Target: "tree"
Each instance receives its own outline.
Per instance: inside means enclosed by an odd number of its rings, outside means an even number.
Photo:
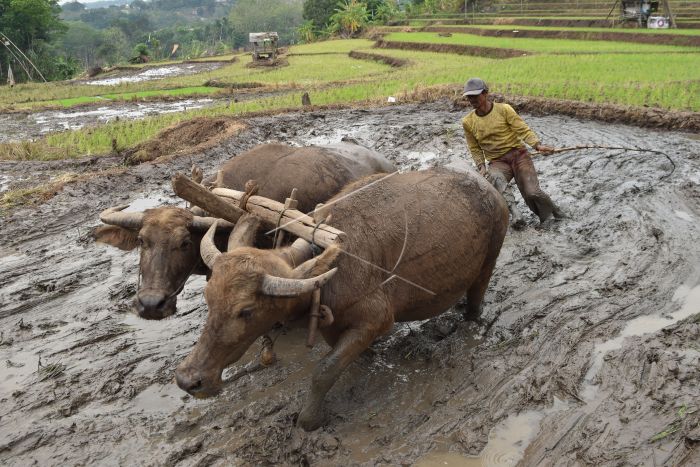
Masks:
[[[299,37],[302,42],[307,43],[313,42],[316,38],[314,27],[314,22],[311,20],[307,20],[297,29],[297,33]]]
[[[339,33],[344,36],[352,36],[361,30],[368,23],[368,12],[365,4],[356,0],[345,0],[345,3],[341,3],[341,7],[336,9],[336,13],[331,17],[330,21],[338,26]]]
[[[305,0],[303,4],[303,19],[313,21],[315,30],[321,30],[327,26],[338,5],[338,0]]]
[[[52,76],[51,70],[54,62],[58,59],[55,51],[50,49],[50,44],[67,29],[59,17],[61,10],[56,0],[0,0],[0,32],[6,35],[25,55],[29,57],[48,79]],[[11,53],[6,47],[0,45],[0,62],[18,65],[18,61],[25,61],[17,52]],[[25,63],[25,67],[17,67],[15,77],[19,82],[28,78],[23,70],[31,68]],[[35,76],[34,71],[30,71]]]
[[[84,68],[89,68],[98,64],[98,50],[103,44],[104,38],[101,32],[82,22],[68,22],[69,29],[59,43],[67,55],[80,61]]]
[[[63,12],[70,12],[72,13],[77,12],[81,12],[85,10],[85,5],[77,1],[72,1],[74,2],[65,3],[62,7]]]
[[[60,9],[56,0],[3,0],[5,8],[0,9],[0,31],[7,35],[19,48],[26,52],[43,41],[49,42],[66,29],[59,17]]]

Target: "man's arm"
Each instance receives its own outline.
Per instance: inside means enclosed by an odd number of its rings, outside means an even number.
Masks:
[[[484,153],[480,147],[476,138],[468,124],[465,118],[462,123],[470,154],[477,168],[482,175],[486,173],[486,165]]]
[[[515,134],[523,141],[533,148],[539,144],[539,139],[536,135],[510,105],[504,103],[503,107],[506,121]]]

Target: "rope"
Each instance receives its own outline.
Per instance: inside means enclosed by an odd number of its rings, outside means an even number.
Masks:
[[[646,152],[663,155],[668,159],[672,166],[671,172],[661,177],[661,181],[673,174],[676,168],[676,164],[669,155],[662,151],[642,148],[619,147],[615,146],[587,145],[578,145],[569,147],[559,148],[547,153],[539,152],[534,152],[530,153],[531,156],[542,155],[551,155],[566,152],[585,149],[594,149],[617,150],[627,151]]]
[[[314,257],[318,255],[316,254],[319,254],[315,252],[322,247],[319,247],[315,242],[315,234],[320,225],[324,223],[326,220],[326,218],[323,218],[316,224],[312,232],[311,241],[312,253]]]
[[[290,208],[285,207],[280,213],[277,221],[276,224],[275,232],[273,238],[273,247],[275,247],[277,243],[278,236],[280,232],[280,224],[283,217],[286,211],[290,209]]]

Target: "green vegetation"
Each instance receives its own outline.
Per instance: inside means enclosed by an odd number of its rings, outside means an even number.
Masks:
[[[217,88],[200,86],[196,87],[191,87],[162,90],[156,90],[115,94],[105,94],[98,96],[83,96],[72,98],[33,102],[30,104],[19,104],[15,106],[18,109],[36,107],[51,107],[55,106],[70,107],[90,103],[102,103],[110,101],[144,100],[149,98],[169,96],[186,98],[184,97],[207,95],[222,93],[227,91]]]
[[[146,118],[142,120],[113,122],[99,127],[53,134],[36,142],[0,145],[0,158],[52,159],[109,153],[116,147],[120,149],[131,147],[152,137],[166,127],[195,117],[236,116],[257,112],[300,108],[301,93],[308,90],[314,105],[351,105],[384,103],[390,95],[401,101],[431,99],[440,96],[458,96],[461,85],[468,76],[478,75],[490,83],[492,91],[514,95],[560,98],[591,102],[649,106],[671,109],[700,111],[700,68],[694,48],[608,42],[576,41],[549,39],[507,39],[458,34],[445,38],[433,33],[393,33],[387,39],[441,44],[450,43],[495,47],[520,48],[537,53],[511,59],[498,59],[422,51],[374,49],[368,40],[336,40],[291,47],[288,66],[275,68],[247,68],[250,57],[244,56],[237,62],[209,73],[148,82],[117,85],[107,91],[84,85],[19,85],[12,94],[0,88],[0,105],[35,106],[50,103],[69,105],[94,99],[101,92],[101,99],[125,100],[174,95],[206,94],[223,90],[200,86],[204,80],[215,79],[227,84],[256,82],[266,85],[262,92],[287,89],[289,93],[237,103],[225,103],[207,108]],[[351,59],[346,55],[351,49],[406,60],[406,66],[395,68],[372,61]]]
[[[535,38],[488,37],[469,34],[454,34],[449,37],[444,37],[432,32],[419,32],[409,33],[397,32],[385,36],[385,40],[394,41],[465,45],[483,47],[509,48],[539,53],[555,53],[559,54],[574,53],[619,53],[640,52],[647,53],[670,52],[686,52],[691,51],[700,52],[700,47],[673,46],[620,42],[571,40],[561,39]]]
[[[618,27],[614,28],[595,28],[573,27],[555,27],[533,26],[509,25],[440,25],[440,27],[451,28],[471,28],[480,29],[503,30],[511,31],[514,30],[535,30],[558,31],[593,32],[616,32],[634,34],[653,34],[684,35],[693,36],[700,35],[700,29],[656,29],[634,28],[634,29]]]
[[[378,63],[350,60],[344,51],[342,54],[325,56],[322,60],[314,56],[290,57],[291,66],[278,68],[247,68],[246,64],[252,59],[248,56],[242,57],[240,61],[213,71],[194,75],[133,83],[124,83],[112,86],[68,85],[64,83],[34,84],[27,84],[10,89],[6,87],[0,87],[0,107],[11,107],[15,109],[39,107],[56,104],[70,105],[73,99],[77,99],[76,103],[99,101],[106,99],[128,99],[158,95],[208,94],[221,92],[221,88],[205,88],[201,86],[205,81],[216,80],[231,84],[238,83],[256,82],[278,87],[288,87],[318,85],[329,82],[360,78],[384,72],[389,68]],[[370,45],[369,41],[357,40],[345,45],[343,41],[332,41],[327,44],[339,44],[342,50],[351,49],[348,45]],[[324,50],[323,43],[306,45],[303,50]]]

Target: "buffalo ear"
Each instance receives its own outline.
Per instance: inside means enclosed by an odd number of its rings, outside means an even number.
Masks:
[[[315,277],[328,272],[333,266],[341,252],[340,248],[335,245],[331,245],[320,255],[303,263],[293,270],[294,274],[294,278],[301,279],[305,279]]]
[[[125,251],[130,251],[136,248],[138,244],[137,242],[138,234],[137,232],[116,226],[108,225],[98,227],[93,231],[93,236],[96,242],[110,245]]]

